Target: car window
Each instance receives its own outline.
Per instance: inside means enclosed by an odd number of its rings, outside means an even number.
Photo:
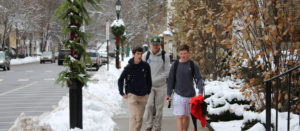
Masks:
[[[70,51],[71,50],[60,50],[59,54],[68,54]]]
[[[107,53],[100,53],[100,56],[103,57],[107,57]]]
[[[0,58],[1,60],[5,59],[4,53],[1,52],[0,54]]]
[[[43,52],[42,56],[51,56],[52,54],[52,52]]]
[[[93,52],[88,52],[89,56],[92,57],[97,57],[97,53]]]

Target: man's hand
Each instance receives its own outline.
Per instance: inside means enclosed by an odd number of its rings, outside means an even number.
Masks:
[[[124,100],[125,99],[128,99],[128,95],[123,95]]]
[[[172,99],[170,96],[166,96],[166,100],[169,101],[173,100]]]

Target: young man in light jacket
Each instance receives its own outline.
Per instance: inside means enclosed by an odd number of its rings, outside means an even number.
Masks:
[[[148,101],[146,106],[145,117],[146,131],[159,131],[161,130],[161,126],[163,113],[164,100],[166,96],[166,82],[170,68],[170,60],[169,55],[165,53],[166,52],[161,49],[161,45],[160,40],[157,36],[154,36],[151,40],[151,47],[150,51],[144,53],[142,59],[147,62],[150,66],[151,70],[152,82],[152,86]],[[153,119],[153,113],[155,109],[155,116]]]

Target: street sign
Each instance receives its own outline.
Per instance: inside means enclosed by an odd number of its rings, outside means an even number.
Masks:
[[[109,30],[110,24],[107,20],[106,23],[106,39],[108,42],[109,38]]]

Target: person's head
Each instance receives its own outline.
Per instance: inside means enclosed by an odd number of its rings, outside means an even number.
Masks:
[[[179,52],[180,60],[184,62],[188,61],[189,59],[189,54],[190,54],[189,50],[189,46],[185,44],[181,45],[179,48]]]
[[[136,64],[140,63],[142,59],[143,49],[142,47],[138,46],[136,48],[135,46],[132,50],[133,55],[134,59],[134,63]]]
[[[159,37],[155,36],[151,39],[151,41],[152,53],[156,54],[159,50],[161,46]]]

